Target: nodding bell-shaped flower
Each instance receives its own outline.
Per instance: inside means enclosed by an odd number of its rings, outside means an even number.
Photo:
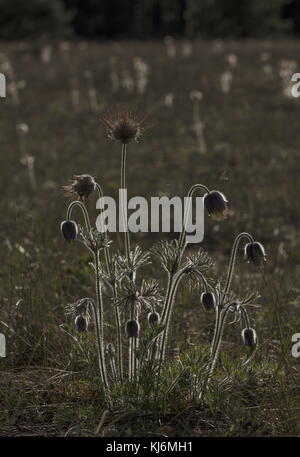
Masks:
[[[262,265],[265,261],[266,263],[266,254],[264,248],[262,244],[258,242],[252,242],[245,245],[244,254],[246,260],[256,265]]]
[[[78,235],[78,227],[75,221],[70,220],[66,220],[61,223],[61,232],[64,238],[67,242],[69,242],[76,239]]]
[[[128,338],[139,338],[140,326],[137,320],[128,320],[126,324],[126,334]]]
[[[220,191],[213,190],[205,194],[204,199],[204,205],[209,215],[216,221],[220,221],[226,218],[229,212],[228,207],[228,202],[225,196]]]
[[[251,347],[255,347],[257,343],[257,336],[255,330],[252,328],[244,328],[242,332],[242,338],[245,345],[246,346]]]
[[[78,315],[75,319],[75,324],[77,328],[78,332],[83,332],[87,331],[88,325],[88,321],[86,317],[82,315]]]
[[[154,311],[148,314],[148,321],[149,325],[152,325],[158,323],[160,319],[160,317],[159,313],[158,313]]]
[[[216,308],[216,302],[214,294],[211,292],[204,292],[201,294],[200,301],[204,309],[207,311],[211,310]]]

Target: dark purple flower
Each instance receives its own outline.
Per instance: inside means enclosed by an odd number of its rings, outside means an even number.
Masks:
[[[126,334],[128,338],[138,338],[139,336],[140,326],[137,320],[128,320],[126,324]]]
[[[66,220],[61,223],[61,232],[64,238],[67,242],[69,242],[76,239],[78,235],[78,227],[75,221],[70,220]]]
[[[159,313],[158,313],[154,311],[154,312],[149,313],[148,316],[148,323],[151,325],[158,323],[160,319],[160,317]]]
[[[226,218],[228,214],[228,202],[226,198],[222,193],[218,191],[213,190],[205,194],[204,199],[204,205],[208,213],[214,220],[218,221],[222,220]]]
[[[242,332],[242,336],[244,344],[249,347],[255,347],[257,342],[257,338],[255,330],[252,328],[244,328]]]
[[[258,242],[252,242],[247,244],[246,244],[244,252],[245,258],[247,261],[257,265],[259,265],[263,264],[266,260],[266,254],[264,248],[262,244]]]
[[[215,309],[216,305],[216,302],[214,294],[211,292],[204,292],[201,294],[200,301],[202,305],[205,310],[210,310]]]

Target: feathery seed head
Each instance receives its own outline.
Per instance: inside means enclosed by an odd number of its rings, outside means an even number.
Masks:
[[[143,119],[133,112],[129,107],[120,105],[122,106],[118,106],[114,113],[109,113],[102,116],[101,120],[105,127],[109,138],[115,141],[118,141],[123,144],[127,144],[133,140],[138,141],[142,134],[145,128],[142,124],[143,123]]]
[[[63,185],[63,190],[68,194],[73,194],[77,195],[79,200],[83,200],[87,198],[95,189],[96,185],[95,181],[93,177],[87,174],[84,174],[80,175],[74,175],[73,180],[70,185],[64,186]]]

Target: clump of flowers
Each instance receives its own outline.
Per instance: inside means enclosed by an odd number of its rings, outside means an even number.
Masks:
[[[67,311],[72,317],[75,327],[79,333],[88,332],[90,328],[94,329],[98,360],[99,376],[102,391],[108,404],[112,402],[112,394],[115,388],[119,397],[121,391],[133,385],[136,402],[142,397],[152,395],[154,399],[159,395],[160,382],[162,373],[171,362],[166,355],[177,291],[184,279],[188,281],[191,290],[197,290],[202,311],[212,313],[215,317],[214,333],[211,343],[208,359],[205,363],[205,382],[193,377],[193,386],[199,399],[203,399],[214,374],[220,351],[224,329],[230,317],[234,316],[230,324],[242,322],[242,340],[245,346],[249,348],[249,357],[245,363],[249,362],[258,346],[256,332],[251,326],[248,308],[257,297],[257,293],[251,293],[243,297],[238,296],[230,289],[237,256],[241,242],[245,242],[244,249],[245,260],[259,266],[265,262],[266,256],[263,246],[248,233],[243,232],[236,236],[233,244],[227,273],[224,278],[216,280],[211,279],[211,271],[214,265],[209,256],[201,249],[189,253],[185,227],[189,210],[185,214],[180,238],[172,241],[160,241],[149,251],[144,251],[138,246],[132,247],[127,219],[124,210],[121,215],[124,220],[124,252],[112,252],[112,243],[107,233],[101,233],[92,226],[85,201],[95,190],[99,198],[103,197],[102,186],[90,175],[84,174],[75,176],[71,184],[63,189],[78,198],[68,205],[66,218],[61,225],[62,236],[67,242],[80,241],[93,256],[92,266],[95,277],[95,290],[94,297],[82,298],[67,307]],[[108,137],[122,143],[120,187],[126,189],[126,177],[127,145],[140,137],[143,131],[141,120],[128,107],[120,107],[117,111],[101,118],[106,127]],[[214,220],[222,221],[228,214],[228,201],[222,192],[210,189],[202,184],[195,184],[188,190],[187,197],[192,197],[196,191],[204,194],[204,204],[207,212]],[[158,262],[162,268],[166,281],[165,289],[161,287],[161,281],[146,278],[140,275],[140,270],[150,263],[151,259]],[[104,309],[113,310],[115,323],[115,341],[107,341]],[[83,224],[74,219],[73,212],[76,207],[81,211]],[[174,382],[167,389],[167,393],[173,389]],[[149,392],[150,379],[153,389]],[[93,316],[94,326],[90,325]],[[183,366],[183,373],[187,370]]]

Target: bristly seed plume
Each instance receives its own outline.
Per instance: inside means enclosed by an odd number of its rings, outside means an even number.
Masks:
[[[119,105],[115,110],[103,115],[100,119],[105,126],[108,137],[114,141],[118,141],[123,144],[127,144],[133,140],[138,141],[141,136],[146,128],[143,124],[144,118],[133,112],[128,106],[124,105]]]
[[[71,185],[63,186],[62,189],[68,194],[75,195],[77,196],[79,200],[84,200],[89,197],[90,193],[91,195],[95,189],[96,185],[95,181],[93,177],[87,174],[83,174],[81,175],[74,175],[73,177],[73,181],[69,184]]]

